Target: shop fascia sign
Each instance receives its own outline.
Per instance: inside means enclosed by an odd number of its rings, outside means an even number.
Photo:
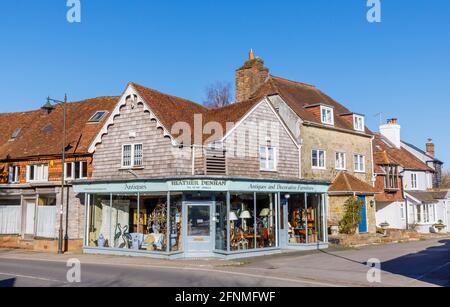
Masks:
[[[274,192],[297,193],[301,192],[320,193],[326,193],[328,188],[326,185],[302,184],[279,183],[269,182],[233,181],[227,180],[205,179],[184,179],[182,180],[174,180],[166,182],[141,182],[98,184],[74,186],[75,192],[80,193],[136,193],[174,191],[174,192],[189,191],[206,191],[223,192],[227,191],[246,192]]]

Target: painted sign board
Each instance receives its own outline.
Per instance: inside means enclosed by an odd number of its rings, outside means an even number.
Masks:
[[[217,179],[183,179],[181,180],[173,180],[162,182],[154,182],[150,181],[140,182],[118,183],[104,183],[94,184],[74,185],[74,189],[76,193],[141,193],[164,192],[200,191],[223,192],[229,191],[240,192],[269,192],[299,193],[303,192],[316,193],[326,193],[328,189],[328,185],[312,184],[271,182],[269,181],[265,182],[223,180]]]

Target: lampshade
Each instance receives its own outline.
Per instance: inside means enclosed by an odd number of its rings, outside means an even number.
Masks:
[[[250,219],[252,218],[250,212],[247,210],[243,211],[240,215],[240,218],[243,219]]]
[[[262,209],[260,213],[260,217],[268,217],[270,214],[270,210],[269,208],[266,208]]]
[[[239,219],[234,211],[231,211],[229,214],[229,220],[231,221],[235,221],[239,220]]]

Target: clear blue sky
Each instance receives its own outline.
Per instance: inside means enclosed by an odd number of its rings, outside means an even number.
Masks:
[[[449,126],[450,104],[450,0],[382,0],[382,24],[369,24],[366,19],[366,0],[332,1],[328,0],[260,1],[218,1],[82,0],[82,24],[69,24],[66,20],[66,0],[3,0],[0,10],[0,87],[2,112],[25,110],[39,107],[47,95],[62,97],[66,91],[72,101],[103,95],[119,95],[130,80],[162,91],[202,102],[206,85],[218,81],[234,82],[234,70],[243,63],[250,47],[263,58],[273,74],[315,85],[354,111],[365,113],[369,127],[376,131],[380,119],[375,114],[381,112],[387,117],[398,117],[403,129],[402,134],[404,139],[422,147],[429,136],[435,138],[438,156],[450,164],[450,131]]]

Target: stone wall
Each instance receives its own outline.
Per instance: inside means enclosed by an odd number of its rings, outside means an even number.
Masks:
[[[352,196],[347,195],[343,196],[328,196],[328,225],[333,225],[337,226],[342,219],[345,213],[345,202]],[[376,209],[374,205],[375,201],[373,196],[367,196],[366,201],[367,214],[368,232],[371,233],[376,233]]]
[[[346,153],[346,162],[347,172],[361,180],[371,184],[373,183],[372,146],[372,142],[371,137],[342,132],[336,130],[316,127],[312,126],[302,125],[301,130],[301,136],[303,140],[302,147],[302,175],[304,179],[328,180],[333,181],[339,172],[335,167],[335,158],[336,152],[342,152]],[[312,149],[326,150],[326,170],[321,170],[312,168]],[[363,173],[354,172],[353,154],[360,154],[365,156],[365,160],[366,171]]]

